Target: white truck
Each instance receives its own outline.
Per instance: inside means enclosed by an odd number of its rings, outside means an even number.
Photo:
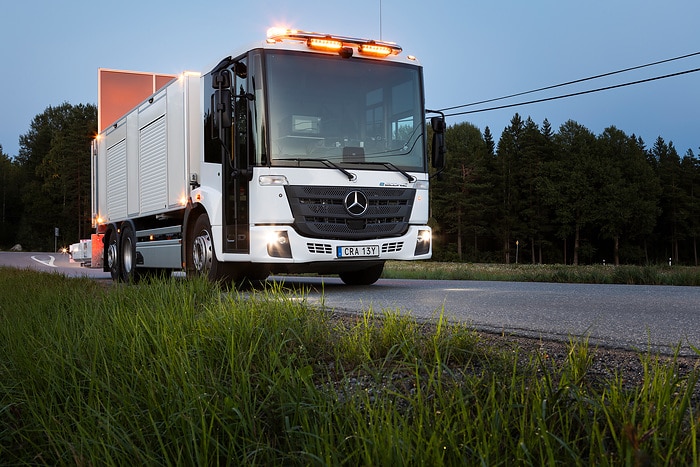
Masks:
[[[222,60],[207,74],[187,72],[175,77],[148,75],[157,90],[150,95],[129,94],[129,85],[117,79],[123,96],[109,95],[109,86],[99,86],[100,131],[93,145],[92,167],[93,221],[99,248],[93,247],[92,266],[101,265],[115,280],[134,281],[146,274],[182,270],[218,281],[262,280],[272,273],[305,273],[338,274],[345,284],[371,284],[379,279],[386,260],[418,260],[431,258],[432,247],[429,220],[429,163],[422,69],[414,57],[401,55],[402,49],[393,43],[284,29],[268,31],[267,40]],[[444,116],[433,116],[432,165],[441,171],[444,163]],[[132,108],[120,117],[105,117],[110,101]]]

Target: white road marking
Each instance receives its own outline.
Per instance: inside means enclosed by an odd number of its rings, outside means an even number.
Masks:
[[[50,260],[44,260],[40,259],[35,256],[31,256],[31,259],[47,266],[52,267],[56,267],[58,266],[54,265],[55,257],[49,255]]]

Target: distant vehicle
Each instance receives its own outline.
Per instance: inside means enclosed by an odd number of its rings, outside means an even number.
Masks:
[[[429,215],[429,179],[422,69],[414,57],[401,55],[402,48],[393,43],[290,30],[270,30],[266,41],[224,59],[206,74],[186,72],[177,77],[100,69],[99,134],[93,143],[92,170],[93,219],[95,230],[91,247],[93,267],[101,265],[115,280],[135,281],[145,274],[182,270],[218,281],[262,280],[272,273],[337,273],[346,284],[372,284],[380,278],[386,260],[418,260],[431,258],[432,248]],[[444,116],[431,117],[433,132],[432,165],[441,171],[444,164]],[[123,115],[118,107],[130,109]]]

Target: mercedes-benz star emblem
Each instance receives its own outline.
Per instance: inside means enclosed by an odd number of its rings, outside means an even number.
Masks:
[[[368,201],[367,196],[363,193],[359,191],[352,191],[347,194],[344,201],[345,208],[347,212],[351,215],[356,217],[363,215],[366,211],[368,207]]]

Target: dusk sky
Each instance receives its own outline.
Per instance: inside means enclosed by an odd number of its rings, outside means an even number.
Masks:
[[[106,68],[174,74],[187,70],[207,72],[222,58],[265,37],[267,28],[274,25],[341,35],[394,41],[403,47],[404,53],[417,56],[424,69],[427,108],[440,109],[494,98],[700,52],[700,3],[696,0],[651,1],[647,0],[532,1],[356,0],[352,2],[259,0],[255,2],[124,0],[117,2],[36,0],[4,2],[0,26],[0,144],[7,155],[17,156],[20,136],[28,132],[32,119],[51,105],[97,103],[97,69]],[[488,125],[497,140],[516,112],[540,125],[546,117],[555,131],[567,120],[572,119],[598,134],[613,124],[629,135],[641,136],[649,149],[658,136],[673,142],[681,157],[689,149],[700,154],[700,70],[665,79],[575,97],[448,118],[448,125],[468,120],[482,130]],[[700,69],[700,54],[688,58],[534,94],[453,111],[470,110],[539,99]]]

